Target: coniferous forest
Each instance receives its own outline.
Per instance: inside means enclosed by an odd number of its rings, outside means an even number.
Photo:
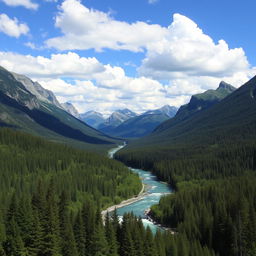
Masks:
[[[189,241],[185,235],[179,234],[174,236],[169,232],[158,232],[154,236],[149,228],[145,230],[141,220],[131,214],[126,214],[123,218],[123,222],[119,223],[117,214],[107,215],[103,225],[101,210],[105,207],[137,194],[141,188],[141,184],[137,176],[133,174],[122,164],[107,158],[68,147],[64,145],[52,143],[36,137],[1,127],[0,132],[0,151],[1,195],[0,200],[1,204],[0,213],[0,256],[15,256],[94,256],[98,255],[113,256],[117,255],[126,256],[165,256],[169,255],[180,256],[186,255],[197,256],[211,256],[216,255],[205,246],[201,246],[199,240]]]
[[[246,137],[252,137],[256,134],[252,123],[248,134],[245,127],[240,134],[246,134],[245,138],[237,133],[233,135],[237,137],[234,141],[230,134],[230,139],[226,139],[220,138],[218,142],[213,144],[204,143],[197,145],[188,143],[183,145],[168,145],[168,147],[148,147],[144,149],[131,150],[127,149],[117,154],[117,158],[131,166],[143,168],[154,172],[161,180],[166,181],[174,188],[175,193],[162,198],[159,204],[152,207],[150,213],[151,217],[160,223],[172,229],[180,235],[184,235],[190,241],[200,241],[201,246],[205,246],[210,249],[214,250],[216,254],[221,256],[256,255],[256,172],[256,145],[255,140],[246,139]]]
[[[256,76],[216,105],[189,118],[177,121],[177,117],[160,125],[155,133],[141,141],[135,142],[122,151],[118,152],[116,157],[130,166],[144,168],[153,172],[162,180],[167,182],[174,188],[175,193],[164,197],[160,200],[159,204],[151,207],[150,215],[155,220],[172,229],[180,235],[185,235],[189,241],[199,241],[201,245],[213,250],[219,256],[251,256],[256,255],[256,144],[256,102],[254,97],[256,81]]]

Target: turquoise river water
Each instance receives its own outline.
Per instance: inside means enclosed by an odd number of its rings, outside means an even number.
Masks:
[[[170,194],[172,191],[169,185],[165,183],[160,182],[155,175],[148,171],[137,169],[130,168],[133,172],[138,174],[145,186],[146,190],[146,195],[142,197],[142,199],[133,203],[117,209],[117,213],[121,218],[125,213],[129,212],[133,212],[136,216],[141,217],[143,222],[144,226],[149,226],[152,230],[154,233],[157,229],[161,229],[159,226],[148,220],[146,214],[145,216],[145,211],[149,209],[152,205],[157,204],[162,196],[168,194]],[[126,145],[123,145],[109,151],[109,157],[113,157],[116,152],[125,146]]]

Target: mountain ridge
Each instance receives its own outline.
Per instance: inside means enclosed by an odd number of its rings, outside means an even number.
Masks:
[[[242,127],[251,131],[250,125],[251,123],[253,128],[256,124],[256,101],[254,95],[256,91],[256,76],[250,80],[239,88],[214,105],[208,108],[203,111],[199,111],[190,117],[181,119],[177,118],[178,112],[175,117],[163,123],[154,130],[152,134],[133,142],[128,145],[127,149],[140,148],[140,145],[146,146],[158,144],[160,146],[167,147],[172,144],[180,144],[182,145],[187,143],[191,144],[196,143],[214,143],[224,137],[232,137],[242,136]],[[246,136],[250,137],[250,133]],[[252,134],[256,132],[254,130]]]
[[[230,94],[236,90],[236,88],[229,84],[224,82],[225,81],[221,81],[217,89],[213,90],[213,89],[208,90],[202,93],[193,95],[192,96],[190,100],[187,104],[181,106],[174,117],[171,122],[174,124],[190,118],[194,115],[201,111],[204,111],[209,108],[213,106],[222,100]],[[153,131],[156,131],[160,129],[166,125],[167,124],[163,123],[158,127]]]
[[[52,140],[70,144],[77,147],[88,148],[92,150],[97,150],[101,151],[100,146],[105,147],[109,145],[117,143],[118,141],[111,137],[103,134],[74,117],[61,108],[49,102],[40,100],[25,87],[23,83],[17,80],[13,74],[4,68],[0,68],[0,120],[2,126],[10,126],[25,131],[34,135],[38,135]],[[32,79],[30,84],[33,85]]]

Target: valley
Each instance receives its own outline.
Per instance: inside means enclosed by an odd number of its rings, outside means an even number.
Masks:
[[[68,0],[0,0],[0,256],[256,256],[256,65],[255,50],[256,34],[252,28],[256,26],[255,12],[256,0],[231,1],[151,0],[136,1]]]
[[[0,117],[1,121],[0,136],[2,193],[0,199],[4,208],[0,213],[3,219],[0,225],[0,253],[10,255],[14,250],[19,254],[39,255],[52,254],[85,256],[85,248],[89,248],[88,256],[94,255],[96,251],[108,255],[122,256],[133,249],[135,256],[144,250],[152,250],[152,256],[158,255],[166,256],[175,251],[190,251],[189,256],[197,256],[200,251],[205,255],[232,256],[240,252],[254,253],[255,207],[254,201],[256,176],[255,145],[256,103],[252,94],[256,85],[255,77],[237,89],[222,81],[216,90],[210,90],[192,96],[189,102],[178,109],[169,106],[147,111],[139,115],[127,109],[118,110],[105,120],[100,113],[92,111],[85,115],[80,115],[71,103],[60,104],[53,94],[26,77],[0,69]],[[80,120],[81,116],[89,117],[88,122],[99,125],[99,131]],[[138,244],[136,234],[144,239]],[[35,242],[30,242],[36,231]],[[46,239],[50,239],[50,247]],[[33,230],[33,225],[39,225]]]
[[[158,230],[164,230],[155,223],[151,222],[146,214],[150,207],[158,203],[161,197],[168,194],[172,192],[171,188],[166,184],[159,181],[156,176],[152,175],[150,172],[142,170],[130,168],[128,167],[132,172],[138,175],[142,183],[142,188],[138,195],[134,197],[127,200],[121,202],[120,204],[109,207],[105,210],[101,212],[104,220],[107,213],[112,213],[115,209],[118,217],[122,219],[124,214],[131,212],[136,216],[141,218],[143,223],[145,227],[150,227],[150,228],[154,234]],[[120,150],[126,146],[126,144],[122,145],[109,151],[109,157],[113,158],[115,153],[116,153]]]
[[[152,206],[149,214],[154,220],[177,230],[178,234],[182,234],[190,241],[198,241],[210,248],[220,255],[235,255],[243,253],[247,255],[254,255],[255,251],[254,245],[255,241],[254,227],[255,219],[255,183],[256,179],[255,172],[256,168],[255,149],[256,102],[251,98],[251,92],[256,86],[256,76],[222,100],[205,110],[201,110],[192,116],[180,119],[179,113],[172,119],[163,123],[150,135],[135,141],[131,141],[128,146],[116,153],[116,158],[132,167],[150,170],[161,180],[168,182],[174,188],[175,193],[162,198],[158,205]]]

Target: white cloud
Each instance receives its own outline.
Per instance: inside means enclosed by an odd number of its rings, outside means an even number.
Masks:
[[[136,112],[140,113],[149,109],[153,109],[158,108],[166,104],[177,106],[177,107],[189,101],[191,95],[202,92],[208,89],[216,89],[221,79],[236,86],[240,86],[256,73],[256,69],[249,69],[246,71],[236,72],[231,76],[227,75],[220,78],[211,76],[192,76],[185,74],[179,77],[171,79],[164,84],[158,81],[148,77],[142,76],[135,78],[126,76],[124,69],[120,67],[102,64],[95,58],[84,58],[75,53],[71,52],[64,54],[54,54],[48,58],[41,56],[34,57],[30,55],[23,55],[7,52],[0,52],[0,65],[11,71],[24,74],[36,80],[46,88],[54,92],[61,102],[69,101],[73,103],[80,112],[84,112],[90,110],[100,111],[106,115],[119,108],[123,108],[127,107]]]
[[[28,9],[30,9],[37,10],[39,5],[36,3],[31,2],[33,1],[27,0],[0,0],[3,1],[6,5],[13,6],[22,6]]]
[[[101,81],[103,85],[84,80],[76,80],[73,85],[60,79],[46,80],[48,81],[39,80],[40,83],[46,88],[54,92],[60,102],[65,102],[67,101],[72,102],[81,113],[90,110],[95,110],[107,115],[118,109],[124,108],[128,108],[138,113],[144,112],[149,109],[153,109],[158,108],[166,104],[169,104],[178,106],[185,103],[188,97],[179,96],[171,98],[163,91],[163,85],[155,81],[145,78],[131,79],[133,78],[123,77],[123,82],[126,84],[120,84],[119,87],[114,88],[104,87],[105,81]]]
[[[26,35],[29,31],[29,27],[24,23],[19,23],[19,22],[16,18],[12,19],[10,18],[5,14],[0,14],[0,32],[2,32],[8,35],[9,36],[18,38],[19,37],[23,34]]]
[[[75,47],[80,44],[86,49],[94,47],[99,50],[105,47],[116,49],[128,49],[134,51],[145,49],[147,54],[139,70],[139,77],[133,78],[126,75],[124,70],[120,67],[102,64],[95,58],[80,57],[77,53],[71,52],[63,54],[53,54],[48,58],[41,56],[22,55],[0,51],[0,64],[10,70],[27,75],[39,81],[44,87],[53,91],[61,102],[68,101],[72,102],[80,112],[95,110],[108,114],[118,108],[123,108],[127,107],[134,111],[139,113],[149,109],[157,108],[167,104],[179,106],[187,102],[193,94],[200,93],[208,89],[216,89],[221,79],[239,87],[256,73],[256,68],[251,68],[248,62],[244,52],[241,48],[230,49],[225,41],[221,39],[217,44],[198,27],[196,23],[184,16],[178,14],[174,15],[174,21],[167,29],[156,26],[151,27],[145,23],[128,24],[124,22],[117,22],[104,13],[88,9],[79,2],[74,0],[65,0],[62,5],[55,24],[60,27],[64,34],[63,38],[55,38],[59,43],[63,43],[64,49],[69,44]],[[153,40],[146,40],[142,35],[140,26],[145,27],[146,35],[151,35]],[[127,31],[140,40],[139,42],[124,36]],[[159,30],[155,37],[150,34],[155,30]],[[35,45],[27,43],[31,48]],[[73,36],[76,40],[69,41]],[[162,79],[167,81],[161,84]],[[75,14],[76,9],[80,11]],[[125,31],[120,32],[120,28]],[[104,33],[109,33],[108,37]],[[136,34],[139,30],[140,35]],[[103,33],[104,29],[108,30]]]
[[[194,91],[199,92],[206,88],[211,84],[210,88],[215,88],[220,80],[225,78],[231,80],[236,86],[240,82],[250,77],[249,74],[251,69],[244,52],[242,48],[229,49],[228,45],[223,39],[216,43],[198,27],[196,23],[190,19],[180,14],[174,14],[173,21],[169,27],[162,27],[159,25],[152,25],[142,22],[138,22],[130,24],[126,22],[117,21],[107,13],[95,10],[89,9],[78,0],[65,0],[61,5],[55,20],[55,26],[61,29],[63,36],[49,39],[45,42],[50,47],[54,47],[60,50],[73,49],[95,49],[99,51],[105,48],[116,50],[145,51],[146,56],[138,70],[139,75],[143,77],[148,77],[159,81],[168,80],[169,88],[179,88],[180,91],[191,95]],[[105,72],[98,73],[97,77],[100,81],[104,80],[104,86],[114,88],[119,86],[121,80],[125,77],[123,69],[117,67],[105,66]],[[242,79],[237,78],[242,76],[237,73],[244,74]],[[124,86],[129,82],[123,81]],[[216,83],[214,87],[212,83]]]
[[[99,62],[96,58],[87,58],[81,57],[77,54],[72,52],[68,52],[67,54],[52,54],[50,58],[39,56],[35,57],[30,55],[24,55],[8,52],[0,52],[0,65],[4,66],[9,70],[19,73],[27,75],[34,78],[43,77],[49,78],[60,77],[68,77],[85,78],[89,77],[91,79],[93,75],[104,71],[105,69],[104,65]]]
[[[78,0],[65,0],[59,8],[59,12],[55,19],[55,26],[61,30],[64,36],[62,36],[49,39],[45,42],[48,47],[53,47],[60,50],[64,50],[81,49],[79,50],[94,49],[100,51],[105,48],[120,50],[128,50],[136,52],[143,50],[148,42],[156,42],[162,38],[166,32],[168,30],[158,25],[151,25],[144,22],[138,22],[130,24],[126,22],[114,20],[110,15],[110,14],[95,10],[89,9]]]
[[[123,108],[128,107],[139,113],[151,109],[158,108],[165,104],[175,105],[177,106],[185,102],[186,97],[180,96],[170,97],[167,92],[164,85],[157,81],[149,78],[143,77],[133,78],[127,76],[122,68],[116,66],[104,65],[94,58],[84,58],[75,53],[70,52],[66,54],[59,54],[53,55],[49,58],[40,56],[36,57],[29,55],[21,55],[8,52],[0,52],[0,65],[11,71],[24,74],[36,80],[46,88],[54,92],[61,102],[68,101],[72,102],[81,113],[88,110],[96,110],[108,114],[118,108]]]
[[[146,57],[143,61],[142,65],[139,69],[139,74],[152,77],[156,79],[172,79],[187,76],[207,76],[216,77],[231,76],[238,72],[248,70],[249,64],[242,48],[229,49],[228,45],[224,40],[220,40],[217,44],[197,26],[197,24],[185,16],[178,14],[174,14],[172,23],[168,28],[168,33],[162,39],[157,42],[152,42],[147,48],[147,52]]]

